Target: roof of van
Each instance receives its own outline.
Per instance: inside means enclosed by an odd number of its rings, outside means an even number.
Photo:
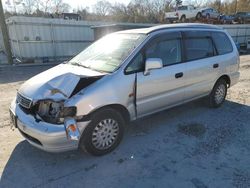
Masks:
[[[167,24],[159,25],[147,28],[135,29],[129,30],[119,31],[119,33],[140,33],[147,34],[160,30],[170,29],[183,28],[188,28],[205,29],[212,29],[221,30],[223,29],[219,27],[214,25],[209,24],[205,24],[187,23],[179,23],[177,24]]]

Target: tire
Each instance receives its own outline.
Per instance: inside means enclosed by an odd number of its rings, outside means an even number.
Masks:
[[[169,19],[166,19],[166,23],[169,24],[173,23],[173,21]]]
[[[200,20],[202,16],[200,12],[198,14],[197,12],[196,19],[196,20]]]
[[[238,19],[240,24],[243,24],[243,20],[240,16]]]
[[[186,20],[186,16],[184,15],[182,15],[180,19],[180,20],[183,24]]]
[[[225,80],[223,79],[219,79],[221,80],[218,80],[214,86],[214,87],[212,91],[209,96],[209,106],[215,108],[217,108],[221,106],[225,100],[227,92],[227,84]]]
[[[210,18],[210,14],[207,14],[206,17],[207,20],[211,19]]]
[[[96,156],[100,156],[108,153],[112,151],[118,146],[122,139],[123,138],[125,121],[124,120],[121,114],[115,110],[111,108],[103,108],[105,109],[101,109],[94,113],[91,117],[91,121],[84,131],[81,138],[79,147],[84,150],[91,154]]]

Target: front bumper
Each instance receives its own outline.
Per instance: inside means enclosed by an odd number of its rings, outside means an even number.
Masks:
[[[17,118],[17,127],[21,133],[29,143],[36,147],[45,151],[52,152],[60,152],[77,149],[78,148],[79,140],[72,140],[67,137],[64,124],[56,125],[58,124],[52,124],[45,122],[41,121],[37,121],[31,114],[27,114],[20,108],[18,104],[16,104],[16,100],[13,100],[11,104],[10,109],[14,114]],[[81,134],[83,134],[82,133],[89,122],[78,122],[77,125]]]

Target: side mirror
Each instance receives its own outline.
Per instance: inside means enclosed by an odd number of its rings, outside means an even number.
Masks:
[[[150,74],[150,70],[157,69],[159,69],[163,67],[163,64],[161,59],[159,58],[150,58],[146,59],[145,65],[145,69],[144,74],[146,76]]]

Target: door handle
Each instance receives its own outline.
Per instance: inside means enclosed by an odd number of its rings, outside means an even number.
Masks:
[[[181,73],[176,73],[175,76],[175,78],[179,78],[183,77],[183,72],[179,72]]]
[[[219,66],[219,64],[213,64],[213,68],[218,68]]]

